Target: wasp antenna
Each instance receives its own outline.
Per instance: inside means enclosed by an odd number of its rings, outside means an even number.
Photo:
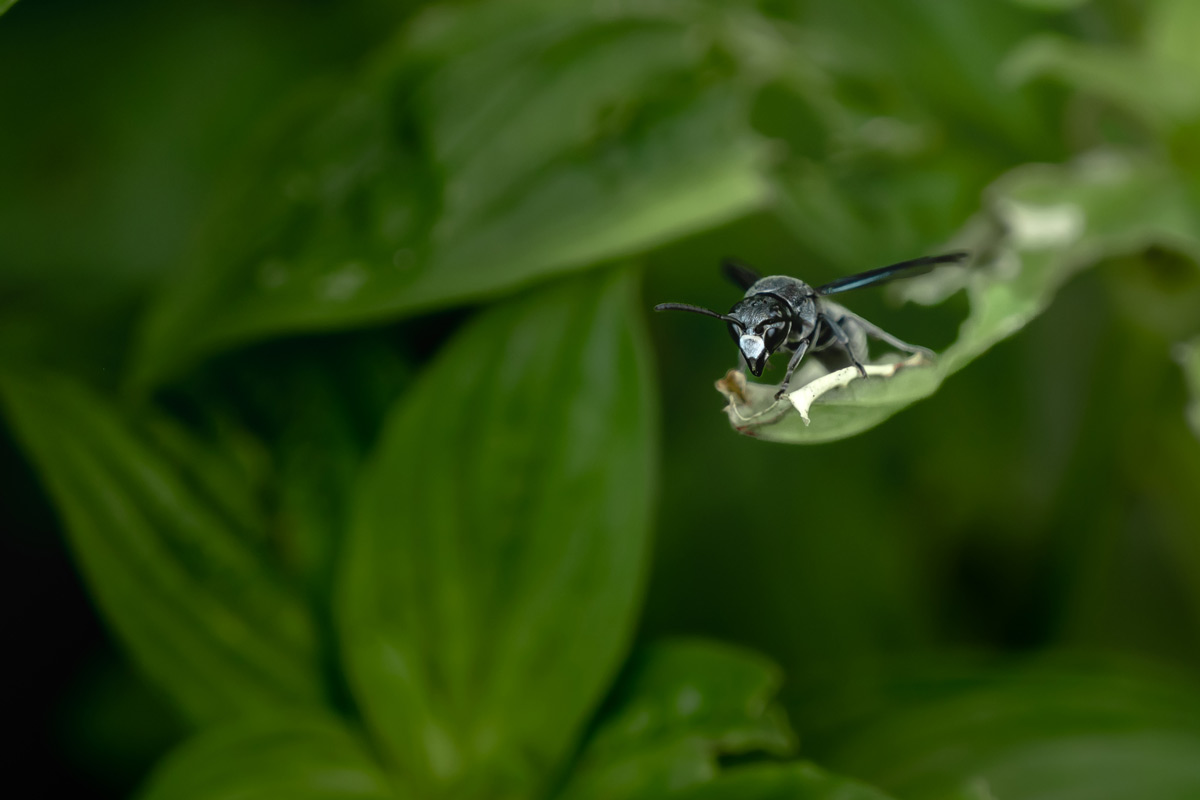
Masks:
[[[736,320],[728,315],[718,313],[709,309],[689,304],[679,303],[663,303],[654,306],[654,311],[681,311],[695,313],[720,319],[726,322],[732,323],[741,327],[740,323]]]
[[[914,277],[928,272],[938,265],[962,262],[970,256],[965,250],[933,256],[926,256],[901,262],[854,275],[841,278],[817,288],[818,294],[827,295],[880,284],[901,278]]]
[[[722,262],[722,269],[727,278],[744,291],[748,289],[760,279],[760,275],[752,268],[736,259],[726,257]]]

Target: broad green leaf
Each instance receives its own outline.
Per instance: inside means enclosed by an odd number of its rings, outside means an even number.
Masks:
[[[782,764],[764,764],[728,770],[712,782],[701,784],[672,796],[682,800],[890,800],[883,792],[858,781],[830,774],[810,763],[802,762]]]
[[[934,800],[962,796],[963,788],[983,783],[995,798],[1031,798],[1037,800],[1114,800],[1139,797],[1186,799],[1200,795],[1200,688],[1175,676],[1133,668],[1131,664],[1063,663],[1026,666],[950,678],[943,670],[895,681],[872,716],[856,720],[826,758],[831,766],[863,777],[911,800]]]
[[[739,375],[718,385],[729,401],[726,412],[735,429],[758,438],[798,444],[836,440],[867,430],[906,406],[935,392],[941,382],[1002,340],[1014,334],[1044,310],[1058,288],[1075,273],[1106,258],[1139,253],[1152,246],[1165,247],[1200,262],[1200,222],[1183,185],[1170,170],[1153,161],[1121,152],[1096,152],[1064,167],[1032,165],[1013,170],[989,189],[983,214],[968,224],[956,243],[976,254],[975,262],[964,268],[948,267],[898,285],[910,299],[932,304],[963,287],[970,301],[970,313],[960,328],[958,339],[932,363],[884,361],[870,367],[881,376],[858,379],[851,370],[822,379],[827,390],[815,397],[806,383],[821,376],[816,364],[796,376],[792,397],[774,401],[775,386],[741,381]],[[807,425],[798,409],[803,409],[811,420]]]
[[[143,334],[135,378],[142,383],[158,379],[205,352],[282,332],[354,326],[490,297],[556,274],[629,255],[746,213],[766,203],[765,142],[751,130],[748,119],[754,84],[715,58],[728,32],[723,16],[706,3],[668,3],[660,14],[631,8],[602,13],[586,7],[515,4],[513,13],[529,26],[496,23],[484,36],[474,7],[455,12],[439,7],[415,21],[407,36],[377,55],[370,70],[329,97],[316,97],[285,123],[260,160],[247,162],[255,184],[203,238],[191,279],[181,281],[157,306]],[[475,42],[465,54],[451,43]]]
[[[691,785],[712,779],[718,773],[717,756],[761,751],[786,756],[793,747],[792,736],[782,712],[772,701],[780,682],[779,670],[760,656],[713,642],[680,640],[648,647],[635,658],[599,726],[582,752],[560,797],[564,800],[626,800],[664,798]]]
[[[587,147],[609,122],[597,113],[630,114],[634,99],[666,90],[682,71],[699,67],[706,43],[698,37],[684,37],[677,25],[637,23],[597,26],[545,43],[533,59],[523,58],[504,40],[466,52],[434,75],[422,89],[421,98],[439,164],[452,176],[446,187],[446,215],[438,224],[437,236],[450,243],[482,222],[547,163],[547,154],[561,154],[578,147]],[[496,93],[481,104],[473,87],[501,75]]]
[[[1161,130],[1170,125],[1194,119],[1200,114],[1200,91],[1196,87],[1196,74],[1172,59],[1159,60],[1146,53],[1074,41],[1047,34],[1037,36],[1022,44],[1007,60],[1001,69],[1006,81],[1014,85],[1021,85],[1035,78],[1052,77],[1089,94],[1109,101]]]
[[[100,608],[142,669],[196,722],[219,720],[268,708],[316,705],[323,700],[312,623],[300,596],[275,573],[251,501],[216,455],[182,433],[170,433],[165,421],[154,419],[159,445],[151,442],[96,394],[66,378],[12,374],[0,376],[0,396],[11,423],[55,501],[81,569]]]
[[[160,763],[139,796],[141,800],[342,800],[397,800],[403,796],[396,793],[360,737],[338,719],[287,714],[210,728],[178,748]]]
[[[394,411],[360,483],[347,561],[340,577],[340,621],[345,660],[358,703],[398,772],[424,797],[523,797],[542,790],[600,699],[624,654],[642,590],[654,473],[652,383],[630,271],[609,272],[560,284],[494,308],[457,335]]]
[[[1189,424],[1196,435],[1200,438],[1200,337],[1189,341],[1177,344],[1175,350],[1175,356],[1182,369],[1189,393],[1190,398],[1186,413]]]

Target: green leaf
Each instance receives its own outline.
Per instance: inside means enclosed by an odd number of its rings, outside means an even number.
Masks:
[[[390,407],[413,375],[413,368],[396,349],[392,331],[367,331],[326,337],[304,337],[269,343],[215,360],[189,384],[192,401],[202,410],[228,421],[225,426],[253,432],[264,462],[266,505],[272,537],[278,541],[280,561],[289,573],[297,576],[310,591],[314,608],[323,615],[328,609],[335,566],[348,523],[349,509],[357,475]]]
[[[802,762],[785,764],[765,764],[739,768],[726,771],[717,780],[697,786],[673,796],[681,800],[889,800],[888,796],[867,784],[828,773],[812,764]]]
[[[1148,55],[1158,63],[1194,81],[1200,73],[1200,54],[1195,46],[1195,38],[1189,34],[1200,24],[1200,6],[1190,0],[1156,0],[1150,7],[1143,36]]]
[[[74,381],[50,376],[4,375],[0,377],[0,395],[14,429],[40,473],[60,512],[80,567],[102,611],[144,672],[195,722],[218,720],[267,708],[317,705],[322,696],[312,622],[300,596],[273,570],[246,485],[235,477],[232,465],[150,413],[159,444],[149,441],[102,399]]]
[[[1169,60],[1159,60],[1146,53],[1074,41],[1047,34],[1033,37],[1015,50],[1001,67],[1001,74],[1010,85],[1018,86],[1037,78],[1051,77],[1089,94],[1106,100],[1161,130],[1171,125],[1195,119],[1200,113],[1200,93],[1197,89],[1195,72]]]
[[[857,379],[851,369],[821,379],[825,391],[812,399],[813,387],[804,384],[821,376],[814,362],[807,373],[798,372],[792,386],[801,386],[788,398],[774,401],[775,386],[745,382],[737,373],[717,386],[729,401],[726,412],[735,430],[763,439],[799,444],[819,443],[848,437],[873,427],[911,403],[932,395],[946,378],[1025,326],[1046,308],[1058,288],[1075,273],[1106,258],[1137,253],[1157,244],[1200,262],[1200,225],[1184,186],[1170,169],[1138,156],[1116,152],[1096,152],[1066,167],[1031,165],[1012,171],[989,189],[984,212],[968,224],[956,243],[976,254],[976,262],[965,268],[947,267],[897,286],[907,298],[932,304],[965,287],[971,312],[960,328],[958,339],[931,366],[918,361],[876,363],[870,368],[882,376]],[[807,425],[798,410],[806,412],[812,421]]]
[[[1061,12],[1076,9],[1088,4],[1092,0],[1010,0],[1014,3],[1038,10],[1054,12]]]
[[[1196,436],[1200,438],[1200,336],[1187,342],[1177,344],[1174,352],[1183,372],[1190,396],[1190,400],[1186,411],[1188,422]]]
[[[1200,794],[1200,692],[1194,684],[1169,673],[1147,670],[1128,663],[1077,662],[1036,664],[952,677],[945,668],[896,680],[886,691],[886,700],[870,716],[855,720],[839,743],[827,748],[827,763],[882,785],[897,795],[914,800],[937,800],[961,795],[964,786],[983,783],[995,798],[1034,798],[1115,800],[1129,797],[1190,798]]]
[[[1191,33],[1200,22],[1200,7],[1190,0],[1156,0],[1143,6],[1144,21],[1138,46],[1125,48],[1081,42],[1048,35],[1036,35],[1019,47],[1002,67],[1002,73],[1013,83],[1023,83],[1033,78],[1051,77],[1090,94],[1106,99],[1149,122],[1159,125],[1195,119],[1200,113],[1200,93],[1195,86],[1200,62]],[[1080,5],[1076,0],[1022,0],[1030,5],[1046,7]]]
[[[577,279],[500,306],[484,314],[447,345],[408,397],[397,406],[360,484],[347,562],[341,576],[340,618],[346,664],[359,704],[398,770],[425,797],[520,797],[536,793],[569,751],[624,655],[642,592],[654,474],[652,381],[631,272],[621,271]]]
[[[771,702],[781,680],[778,668],[760,656],[726,645],[698,640],[671,642],[648,647],[635,658],[601,722],[579,758],[566,787],[560,795],[562,800],[660,798],[696,783],[711,780],[717,773],[717,757],[759,751],[786,756],[795,746],[782,710]]]
[[[248,161],[254,184],[204,237],[192,279],[181,281],[156,307],[142,338],[135,381],[153,382],[209,351],[288,331],[339,328],[408,315],[509,292],[540,279],[635,253],[746,213],[766,203],[765,142],[751,130],[748,119],[754,86],[714,57],[726,32],[722,16],[705,3],[671,3],[660,14],[631,8],[600,15],[589,8],[537,3],[513,5],[513,13],[528,25],[497,22],[481,32],[477,9],[435,9],[417,20],[402,41],[378,54],[371,68],[331,97],[316,97],[283,122],[260,159]]]
[[[1044,21],[1008,3],[926,3],[915,0],[862,0],[851,5],[828,2],[807,3],[800,19],[804,56],[824,68],[835,82],[825,106],[838,108],[838,115],[854,121],[853,128],[830,143],[837,162],[862,158],[865,150],[908,154],[905,179],[922,167],[951,181],[969,180],[981,162],[992,175],[997,168],[1056,151],[1060,132],[1032,91],[1015,91],[999,81],[996,66],[1017,43],[1044,27]],[[832,167],[835,162],[816,153],[805,154]],[[923,152],[926,157],[918,167],[910,158]],[[873,192],[869,178],[862,190]]]
[[[760,206],[767,190],[756,169],[764,154],[760,143],[737,128],[738,118],[746,112],[743,96],[720,88],[694,97],[682,110],[664,116],[623,150],[592,161],[564,164],[550,171],[497,212],[447,236],[426,276],[407,287],[401,308],[429,306],[495,292],[506,285],[521,284],[555,271],[586,266],[612,257],[633,254],[695,230],[711,227]]]
[[[366,799],[383,800],[398,798],[362,740],[339,720],[315,716],[289,715],[214,727],[183,744],[158,766],[140,795],[140,800],[316,800]]]
[[[0,0],[0,15],[1,15],[8,11],[18,0]]]

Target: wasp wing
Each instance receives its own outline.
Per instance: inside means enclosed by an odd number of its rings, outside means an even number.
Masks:
[[[818,295],[828,295],[880,284],[902,278],[914,277],[929,272],[938,265],[960,263],[968,257],[967,252],[956,252],[948,254],[922,257],[867,271],[835,280],[816,289]]]
[[[727,278],[743,290],[747,290],[760,279],[759,273],[743,263],[731,258],[727,258],[722,261],[722,269]]]

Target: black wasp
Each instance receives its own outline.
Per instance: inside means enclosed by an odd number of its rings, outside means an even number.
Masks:
[[[807,352],[811,351],[820,357],[835,345],[864,378],[867,373],[861,361],[867,357],[866,337],[871,336],[905,352],[933,357],[932,351],[902,341],[839,304],[826,299],[829,295],[927,273],[937,265],[963,262],[968,253],[955,253],[917,258],[838,279],[815,289],[799,279],[787,276],[760,277],[754,270],[736,261],[727,259],[722,263],[726,275],[746,293],[726,315],[702,307],[680,303],[665,303],[654,306],[656,311],[676,310],[701,314],[725,321],[746,365],[755,377],[761,376],[769,357],[781,348],[792,353],[777,399],[785,393],[793,373]]]

